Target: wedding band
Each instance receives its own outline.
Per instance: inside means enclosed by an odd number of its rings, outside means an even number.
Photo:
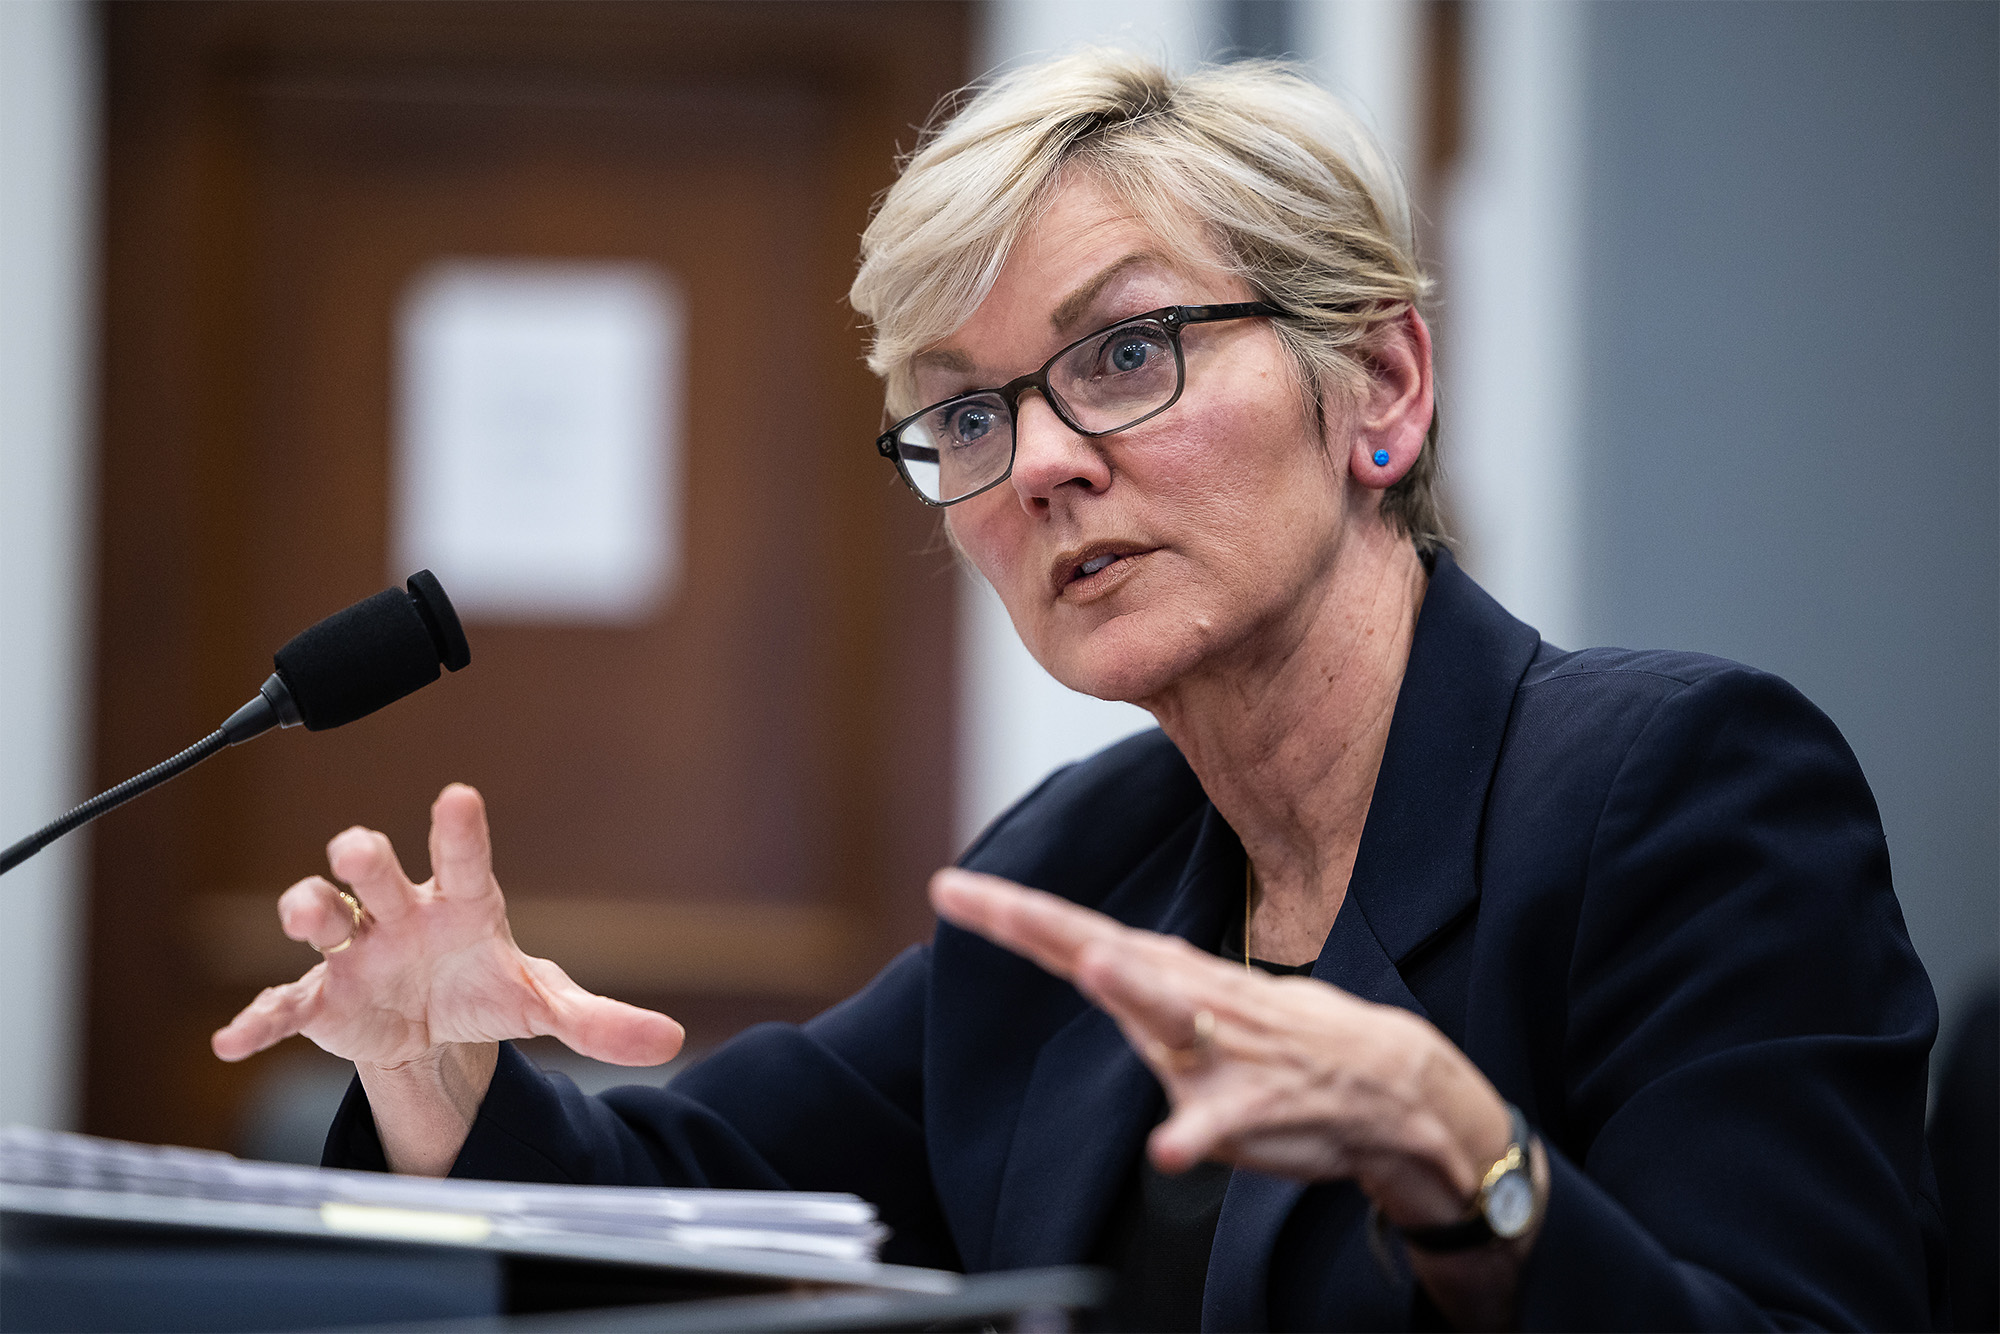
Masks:
[[[346,890],[335,889],[335,893],[349,910],[351,917],[351,925],[350,934],[336,945],[324,949],[314,946],[325,958],[346,950],[353,944],[364,921],[365,909],[359,900]]]
[[[1168,1064],[1177,1071],[1184,1072],[1199,1068],[1207,1063],[1213,1050],[1217,1021],[1213,1012],[1205,1008],[1196,1012],[1193,1018],[1193,1040],[1188,1047],[1171,1049],[1166,1053]]]

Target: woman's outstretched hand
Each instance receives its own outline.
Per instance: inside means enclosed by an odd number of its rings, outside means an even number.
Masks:
[[[1303,1180],[1354,1179],[1393,1224],[1426,1227],[1462,1218],[1486,1171],[1512,1139],[1505,1102],[1475,1066],[1426,1020],[1396,1007],[1368,1002],[1311,978],[1273,977],[1207,955],[1180,939],[1125,926],[1102,914],[993,876],[948,869],[932,877],[931,901],[941,916],[1067,979],[1112,1018],[1167,1091],[1172,1112],[1153,1132],[1148,1152],[1162,1171],[1179,1171],[1205,1159]],[[1500,1248],[1442,1257],[1412,1256],[1421,1277],[1453,1317],[1475,1325],[1506,1324],[1516,1268],[1532,1243],[1532,1234]],[[1546,1164],[1535,1162],[1536,1176],[1545,1182]]]
[[[429,845],[434,878],[419,885],[408,880],[386,836],[360,827],[345,830],[327,846],[330,869],[366,910],[359,924],[333,883],[315,875],[290,887],[278,903],[284,933],[330,953],[295,982],[267,989],[211,1038],[214,1052],[224,1060],[240,1060],[298,1033],[355,1064],[368,1090],[392,1165],[411,1172],[448,1169],[490,1078],[498,1040],[552,1035],[581,1054],[620,1065],[653,1065],[673,1058],[684,1040],[681,1025],[664,1015],[586,992],[553,962],[528,956],[514,942],[493,868],[483,801],[473,788],[453,784],[434,802]],[[447,1154],[434,1133],[397,1133],[462,1124]],[[398,1145],[418,1150],[398,1162]]]

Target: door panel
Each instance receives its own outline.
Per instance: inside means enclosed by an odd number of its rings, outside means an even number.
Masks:
[[[109,143],[99,776],[113,782],[206,732],[263,678],[271,649],[307,623],[387,583],[397,308],[417,274],[448,257],[646,261],[673,276],[687,300],[683,560],[674,595],[644,622],[616,625],[468,623],[473,665],[381,713],[330,733],[285,732],[225,756],[100,826],[95,845],[88,1126],[103,1133],[221,1145],[248,1076],[209,1057],[204,1034],[260,986],[295,975],[315,957],[278,934],[272,904],[285,883],[322,869],[325,839],[350,822],[385,829],[421,879],[428,802],[446,781],[471,781],[486,794],[518,937],[593,988],[669,1008],[704,1046],[756,1017],[800,1017],[856,985],[926,927],[921,876],[949,855],[950,595],[929,517],[900,495],[869,447],[881,411],[842,292],[869,201],[963,53],[965,11],[955,5],[142,5],[107,9]],[[941,683],[910,699],[892,683]]]

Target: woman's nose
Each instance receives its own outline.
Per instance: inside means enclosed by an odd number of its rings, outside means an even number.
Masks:
[[[1010,481],[1023,507],[1031,513],[1041,513],[1069,488],[1069,492],[1100,492],[1110,484],[1111,470],[1098,441],[1075,432],[1059,418],[1040,393],[1024,394],[1016,406],[1014,461]]]

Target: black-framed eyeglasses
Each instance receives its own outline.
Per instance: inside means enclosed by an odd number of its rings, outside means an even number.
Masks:
[[[895,424],[877,439],[878,453],[894,462],[905,483],[927,504],[946,507],[980,494],[1009,478],[1014,461],[1018,399],[1027,389],[1036,389],[1063,423],[1081,436],[1100,437],[1128,429],[1167,411],[1184,392],[1186,373],[1180,333],[1187,325],[1287,314],[1266,301],[1224,304],[1168,307],[1127,318],[1068,344],[1039,369],[997,388],[971,391],[929,406]]]

